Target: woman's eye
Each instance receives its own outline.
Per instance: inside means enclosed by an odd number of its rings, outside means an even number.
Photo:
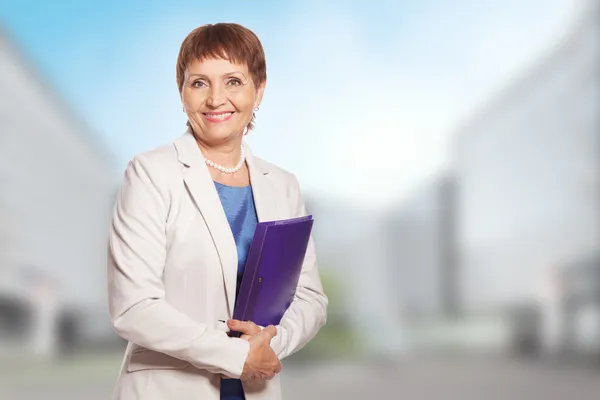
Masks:
[[[242,83],[239,79],[235,78],[231,78],[227,83],[231,86],[238,86],[242,84]]]
[[[192,83],[192,87],[197,88],[198,88],[206,86],[204,82],[202,81],[196,81]]]

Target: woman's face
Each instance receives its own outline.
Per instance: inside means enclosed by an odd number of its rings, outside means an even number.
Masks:
[[[257,88],[254,83],[246,65],[233,64],[227,60],[218,58],[191,62],[187,68],[181,94],[184,110],[196,135],[205,142],[217,144],[234,139],[244,132],[246,125],[250,122],[255,107],[259,106],[264,90],[264,83]]]

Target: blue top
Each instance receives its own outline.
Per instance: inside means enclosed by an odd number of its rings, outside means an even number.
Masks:
[[[258,222],[255,207],[251,186],[239,187],[228,186],[215,182],[215,186],[218,193],[230,227],[234,237],[238,256],[238,272],[237,277],[236,296],[239,289],[249,248]],[[240,380],[232,379],[222,379],[221,383],[220,400],[245,400],[243,388]]]

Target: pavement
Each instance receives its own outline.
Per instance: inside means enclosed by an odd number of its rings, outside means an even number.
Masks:
[[[600,369],[581,365],[569,366],[558,363],[546,363],[501,357],[468,357],[462,356],[432,357],[407,357],[395,363],[384,361],[338,362],[284,365],[283,381],[284,400],[328,399],[356,400],[361,399],[480,400],[600,400]],[[109,400],[115,377],[121,361],[121,354],[103,354],[91,356],[83,356],[59,363],[49,364],[38,363],[33,365],[3,363],[0,369],[0,400]]]

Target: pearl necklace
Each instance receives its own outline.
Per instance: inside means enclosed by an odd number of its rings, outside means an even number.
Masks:
[[[218,170],[222,172],[222,173],[231,174],[238,172],[242,167],[245,161],[245,155],[243,146],[242,144],[241,149],[240,160],[236,166],[232,168],[227,168],[221,165],[217,164],[210,160],[205,157],[205,163],[209,166]]]

